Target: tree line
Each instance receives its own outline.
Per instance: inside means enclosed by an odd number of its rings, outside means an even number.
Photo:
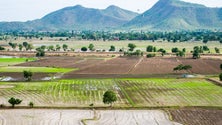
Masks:
[[[222,32],[218,31],[217,32],[213,31],[193,31],[169,32],[142,32],[144,31],[138,32],[119,32],[117,33],[113,32],[93,31],[67,31],[63,32],[14,32],[0,33],[0,40],[6,40],[12,37],[12,38],[16,39],[19,37],[23,37],[26,39],[31,39],[36,38],[42,40],[46,37],[54,38],[55,37],[64,37],[58,39],[62,41],[65,40],[73,39],[80,40],[101,40],[105,41],[122,40],[149,40],[153,41],[160,40],[171,42],[176,42],[197,41],[201,41],[204,43],[206,43],[210,41],[218,41],[222,44]]]

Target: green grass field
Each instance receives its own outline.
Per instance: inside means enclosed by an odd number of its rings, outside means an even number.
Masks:
[[[22,105],[26,106],[30,101],[34,102],[36,106],[63,107],[86,107],[90,105],[88,104],[94,103],[94,106],[105,106],[102,102],[103,93],[107,90],[112,90],[117,93],[118,99],[114,106],[133,107],[150,107],[183,106],[203,106],[222,107],[222,91],[221,87],[203,79],[163,79],[152,78],[148,79],[83,79],[65,80],[42,82],[0,82],[1,93],[0,97],[0,101],[6,104],[8,99],[12,96],[23,100]]]
[[[34,61],[38,59],[35,58],[0,58],[0,66],[4,66],[13,65],[26,62],[30,61]]]
[[[60,73],[64,73],[76,70],[78,69],[63,68],[59,68],[45,67],[28,67],[12,66],[8,66],[6,67],[0,67],[0,72],[24,72],[22,71],[26,70],[34,72],[50,73],[55,73],[59,72]]]

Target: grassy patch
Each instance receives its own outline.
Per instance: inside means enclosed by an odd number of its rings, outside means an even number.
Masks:
[[[0,67],[0,72],[23,72],[24,70],[28,70],[34,72],[50,73],[54,73],[58,72],[62,73],[69,72],[74,70],[78,70],[77,69],[63,68],[59,68],[43,67],[25,67],[13,66],[10,66],[6,67]]]
[[[13,65],[26,62],[30,61],[34,61],[37,59],[35,58],[0,58],[0,66],[4,66]]]

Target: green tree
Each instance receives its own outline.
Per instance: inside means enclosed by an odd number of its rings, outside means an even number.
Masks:
[[[90,43],[88,47],[90,51],[94,51],[95,49],[94,50],[94,46],[91,42],[91,45]]]
[[[62,46],[64,51],[66,51],[68,49],[68,45],[67,44],[63,44],[63,46]]]
[[[110,90],[109,90],[105,92],[103,96],[103,103],[106,104],[110,104],[112,107],[112,105],[116,100],[117,102],[117,98],[116,93]]]
[[[26,51],[27,50],[31,50],[30,51],[35,48],[34,47],[32,44],[28,44],[27,47]]]
[[[176,47],[171,49],[172,53],[176,53],[179,52],[179,49]]]
[[[154,47],[152,45],[148,45],[146,49],[147,52],[154,52]]]
[[[57,44],[56,47],[56,51],[60,51],[61,48],[59,44]]]
[[[136,47],[136,45],[132,43],[130,43],[128,44],[129,50],[130,51],[134,51],[134,50]]]
[[[33,73],[30,71],[28,71],[24,70],[23,73],[24,78],[28,81],[31,81]]]
[[[42,49],[44,51],[45,51],[46,47],[47,46],[43,45],[39,48]]]
[[[197,59],[200,58],[200,53],[196,50],[194,50],[192,56],[193,54],[193,59]]]
[[[36,55],[36,57],[44,57],[45,55],[45,51],[40,48],[35,49],[37,50]]]
[[[115,51],[115,49],[116,51],[115,46],[111,45],[109,51]]]
[[[83,52],[87,51],[87,47],[83,47],[82,46],[81,51],[85,51]]]
[[[181,51],[180,51],[176,53],[176,56],[184,57],[185,56],[185,52]]]
[[[22,43],[24,47],[26,50],[27,52],[28,48],[28,43],[26,42],[24,42]]]
[[[17,46],[17,43],[15,43],[9,42],[9,45],[13,48],[11,49],[15,50]]]
[[[220,53],[220,49],[216,47],[215,46],[215,51],[216,53]]]
[[[23,101],[19,99],[15,99],[14,97],[11,97],[8,101],[12,106],[14,109],[15,105],[21,104],[20,103]]]
[[[21,44],[19,44],[19,50],[22,51],[23,47],[23,45]]]
[[[55,50],[53,45],[51,45],[47,47],[47,50],[50,51],[54,51]]]

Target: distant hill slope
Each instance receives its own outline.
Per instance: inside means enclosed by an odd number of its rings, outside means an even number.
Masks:
[[[32,21],[24,22],[1,22],[0,25],[0,31],[22,30],[47,31],[69,30],[97,30],[109,28],[112,28],[120,26],[129,21],[138,15],[139,14],[126,10],[122,9],[116,6],[110,6],[107,8],[102,10],[98,9],[86,8],[79,5],[76,6],[63,8],[63,9],[53,12],[47,15],[40,19]]]
[[[124,25],[124,28],[139,30],[162,30],[166,31],[173,30],[185,30],[206,29],[217,29],[222,27],[222,8],[210,8],[202,5],[184,2],[179,0],[159,0],[152,8],[140,15],[136,17],[132,20]]]

